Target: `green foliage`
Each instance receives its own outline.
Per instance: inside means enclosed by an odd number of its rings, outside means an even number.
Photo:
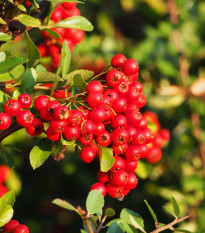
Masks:
[[[27,93],[31,94],[33,91],[35,84],[36,84],[37,76],[36,72],[34,68],[29,69],[27,72],[26,71],[22,77],[22,80],[20,88],[20,93]]]
[[[156,224],[158,221],[156,215],[151,207],[145,199],[144,201],[148,208],[153,218],[153,219],[155,222]]]
[[[113,156],[113,152],[112,148],[98,146],[99,151],[100,155],[100,170],[104,172],[107,172],[113,165],[115,161],[114,157]]]
[[[93,190],[89,192],[86,202],[86,208],[88,212],[89,216],[91,214],[97,214],[101,212],[104,205],[104,199],[101,193],[97,190]]]
[[[69,203],[63,200],[59,199],[55,199],[51,202],[54,204],[68,210],[75,211],[76,210],[74,206],[73,206]]]

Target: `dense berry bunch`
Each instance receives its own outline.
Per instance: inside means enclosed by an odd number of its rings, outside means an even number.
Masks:
[[[146,158],[147,161],[151,163],[156,163],[160,161],[162,156],[162,152],[161,148],[165,146],[170,139],[170,135],[169,131],[165,129],[161,129],[161,126],[159,121],[157,115],[152,112],[148,111],[143,113],[143,117],[144,117],[147,119],[149,127],[152,129],[153,135],[153,140],[148,146],[149,149]]]
[[[6,193],[9,191],[7,187],[4,184],[8,179],[10,175],[11,170],[10,169],[8,166],[4,165],[0,165],[0,197],[1,197]]]
[[[22,224],[18,224],[20,223],[16,220],[11,220],[6,224],[5,224],[2,231],[0,232],[3,233],[29,233],[29,230],[27,226]]]
[[[60,60],[61,54],[61,48],[64,41],[66,42],[71,51],[74,49],[74,46],[82,41],[84,37],[84,31],[76,29],[56,28],[52,28],[52,30],[56,31],[61,37],[61,39],[58,39],[51,36],[45,31],[42,31],[42,34],[45,39],[45,41],[38,46],[38,48],[40,52],[42,57],[46,57],[50,56],[51,58],[51,63],[52,67],[57,68]],[[59,21],[64,20],[70,17],[76,16],[80,16],[81,14],[79,10],[76,6],[76,3],[66,2],[64,3],[54,10],[50,18],[55,24]]]
[[[11,116],[22,127],[26,128],[27,133],[33,136],[37,136],[45,132],[49,140],[56,141],[63,139],[69,141],[74,141],[82,147],[80,155],[82,161],[88,163],[92,162],[96,155],[101,159],[103,147],[109,147],[113,154],[115,162],[111,168],[105,172],[99,171],[97,177],[99,182],[94,184],[90,189],[97,189],[101,191],[104,196],[107,193],[112,197],[120,199],[126,195],[129,191],[137,186],[137,178],[135,172],[139,159],[149,157],[148,153],[149,149],[147,145],[151,143],[153,138],[152,132],[148,127],[146,116],[141,114],[140,110],[146,103],[146,98],[143,92],[143,87],[141,83],[137,81],[139,73],[138,63],[133,59],[127,59],[124,55],[118,54],[113,57],[111,62],[112,68],[106,73],[106,82],[103,86],[100,81],[91,81],[84,92],[62,99],[63,104],[56,100],[45,95],[41,95],[35,98],[33,106],[37,117],[28,109],[32,103],[31,95],[25,94],[21,94],[17,100],[9,99],[4,106],[5,113],[0,113],[1,125],[1,129],[7,129],[11,123]],[[47,122],[48,127],[45,131],[43,122]]]

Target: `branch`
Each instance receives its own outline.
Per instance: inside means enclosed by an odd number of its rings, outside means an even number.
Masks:
[[[149,233],[158,233],[168,229],[173,229],[173,226],[178,223],[181,222],[190,217],[190,215],[186,216],[178,219],[176,218],[175,220],[168,224],[164,226],[160,227],[155,230]]]
[[[100,222],[94,233],[99,233],[99,232],[103,226],[104,223],[107,217],[106,214]]]
[[[85,223],[89,233],[94,233],[89,221],[88,213],[79,206],[77,209],[77,212],[80,213],[80,214],[82,218]]]
[[[1,133],[0,134],[0,142],[4,141],[2,140],[4,139],[11,134],[17,131],[22,128],[24,127],[20,126],[16,121],[14,125],[13,125],[9,128]]]

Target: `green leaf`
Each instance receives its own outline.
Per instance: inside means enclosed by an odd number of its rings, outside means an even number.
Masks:
[[[173,210],[172,210],[169,208],[165,206],[162,207],[165,209],[165,210],[176,218],[177,217]]]
[[[23,24],[27,26],[34,27],[40,27],[41,25],[41,24],[40,20],[37,19],[29,15],[23,14],[21,14],[16,17],[22,24]]]
[[[109,217],[111,217],[115,215],[115,211],[111,208],[107,208],[105,211],[105,215]]]
[[[75,211],[76,211],[76,208],[69,203],[65,201],[58,198],[56,199],[55,199],[51,202],[54,204],[68,210]]]
[[[180,209],[176,200],[172,195],[172,199],[171,199],[174,212],[176,216],[179,216],[180,212]]]
[[[2,150],[1,148],[0,152],[0,156],[4,163],[5,164],[9,166],[11,168],[15,167],[14,166],[14,162],[12,154],[5,150]],[[1,105],[0,107],[0,112],[1,110]]]
[[[42,83],[47,82],[53,82],[56,78],[57,76],[58,80],[59,81],[63,81],[59,76],[55,74],[48,71],[40,71],[42,72],[37,72],[37,82],[44,82]]]
[[[177,228],[175,228],[176,231],[186,233],[193,233],[193,232],[183,229]]]
[[[88,232],[83,229],[81,229],[80,233],[86,233]]]
[[[113,165],[115,161],[113,154],[113,152],[112,148],[104,147],[102,147],[98,145],[98,147],[100,154],[100,170],[104,172],[107,172]]]
[[[80,29],[86,31],[91,31],[93,30],[93,26],[85,17],[81,16],[74,16],[58,22],[55,24],[50,25],[45,28],[65,28]]]
[[[17,6],[19,10],[26,12],[27,11],[24,5],[20,4]]]
[[[40,53],[38,49],[31,39],[30,38],[28,33],[26,32],[27,45],[27,49],[28,67],[29,68],[35,67],[39,62],[40,58]]]
[[[6,53],[4,52],[0,52],[0,62],[5,61],[6,57]]]
[[[4,225],[10,221],[13,216],[13,210],[11,206],[9,205],[4,205],[0,199],[0,227],[4,226]]]
[[[13,206],[15,202],[15,195],[14,191],[10,191],[6,193],[1,197],[2,204],[3,203],[5,203],[7,205]]]
[[[21,76],[24,72],[25,71],[25,67],[23,65],[19,65],[13,69],[9,72],[8,73],[0,74],[0,80],[1,82],[5,82],[13,79],[17,79],[21,77]]]
[[[41,166],[49,156],[51,152],[51,148],[52,144],[51,140],[50,140],[46,138],[43,138],[39,140],[33,148],[30,153],[30,162],[33,169],[35,169]]]
[[[39,8],[40,7],[38,3],[37,4],[36,0],[33,0],[34,3],[36,8]]]
[[[10,71],[16,67],[17,66],[23,64],[27,62],[27,59],[23,57],[13,57],[8,59],[7,59],[1,62],[0,63],[0,74],[6,73]]]
[[[52,96],[58,84],[58,76],[55,76],[55,77],[51,91],[50,96]]]
[[[137,213],[126,208],[125,208],[121,211],[120,216],[120,218],[125,222],[131,225],[136,228],[145,233],[144,227],[144,223],[142,217]]]
[[[86,202],[86,208],[88,212],[88,214],[96,214],[101,211],[104,205],[104,198],[102,194],[97,190],[93,190],[89,192]]]
[[[124,231],[124,229],[122,221],[117,221],[119,222],[114,222],[111,224],[112,225],[108,227],[107,233],[123,233]]]
[[[6,23],[0,16],[0,24],[6,25]]]
[[[71,52],[66,42],[64,42],[62,48],[62,54],[61,52],[62,60],[62,76],[63,78],[66,74],[67,75],[68,72],[70,67],[71,57]]]
[[[2,32],[0,32],[0,41],[11,41],[13,37],[12,36]]]
[[[32,68],[30,69],[23,75],[21,84],[19,92],[20,91],[22,93],[26,93],[30,94],[32,93],[37,79],[37,75],[35,70],[36,69]]]
[[[48,34],[49,32],[49,35],[57,38],[61,39],[61,38],[60,34],[55,31],[48,28],[44,28],[43,30],[47,32]]]
[[[71,72],[62,79],[66,80],[66,82],[64,86],[70,86],[73,82],[73,77],[76,75],[81,75],[81,76],[83,79],[85,81],[91,78],[94,74],[94,72],[89,70],[81,69],[77,69],[79,70],[75,70]]]
[[[37,73],[38,72],[47,71],[47,70],[43,65],[39,64],[38,64],[35,69]]]
[[[87,87],[87,83],[85,82],[80,74],[78,74],[74,76],[73,79],[73,86],[78,88],[79,92],[83,92],[86,88]]]
[[[123,222],[124,229],[126,233],[134,233],[129,224],[127,224]]]
[[[50,17],[54,9],[54,3],[50,1],[50,4],[48,12],[47,17],[45,24],[46,25],[49,23]]]
[[[62,136],[61,140],[62,144],[66,146],[67,150],[70,151],[74,152],[75,150],[76,145],[76,141],[75,140],[71,141],[68,141],[64,139],[63,138]]]
[[[157,218],[154,212],[151,207],[145,199],[144,201],[148,208],[156,224],[158,222]]]

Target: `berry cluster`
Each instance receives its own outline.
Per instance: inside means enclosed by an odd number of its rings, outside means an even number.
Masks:
[[[53,68],[57,68],[60,60],[61,54],[61,46],[65,40],[67,44],[71,51],[74,49],[75,44],[76,44],[80,43],[83,39],[85,34],[84,31],[76,29],[57,28],[53,28],[51,29],[55,31],[61,36],[61,40],[50,36],[46,31],[42,31],[42,34],[45,39],[45,41],[38,46],[38,48],[40,52],[42,57],[52,56],[51,57],[51,65]],[[81,14],[79,10],[76,6],[76,3],[66,2],[65,2],[53,11],[51,15],[50,19],[56,23],[61,20],[67,19],[67,18],[75,16],[80,16]]]
[[[5,224],[2,231],[0,232],[3,233],[29,233],[29,230],[27,226],[22,224],[18,224],[20,223],[16,220],[11,220],[6,224]]]
[[[45,95],[38,96],[34,101],[34,111],[38,112],[36,119],[29,109],[32,103],[32,99],[30,95],[26,94],[21,94],[18,98],[18,100],[10,99],[5,102],[4,107],[5,113],[0,113],[0,129],[7,129],[11,123],[11,116],[16,116],[16,122],[21,126],[26,128],[27,133],[33,136],[37,136],[44,132],[44,126],[43,122],[48,122],[48,127],[46,131],[47,138],[53,141],[57,141],[62,139],[70,141],[76,141],[82,148],[80,155],[82,161],[88,163],[92,162],[96,155],[101,159],[101,148],[106,147],[112,148],[113,154],[115,160],[114,164],[108,172],[99,171],[97,177],[99,182],[94,184],[90,189],[98,189],[105,196],[107,192],[111,197],[120,199],[130,192],[129,191],[137,186],[137,178],[134,173],[139,159],[147,157],[149,149],[147,145],[151,143],[153,138],[152,132],[148,127],[146,117],[141,114],[140,110],[146,103],[146,98],[142,91],[143,87],[141,83],[137,81],[139,74],[139,70],[138,63],[133,59],[127,59],[123,54],[118,54],[113,57],[111,63],[113,68],[107,72],[105,85],[98,81],[91,81],[84,92],[64,99],[63,104]]]
[[[143,117],[144,117],[147,119],[149,127],[152,129],[153,135],[153,140],[148,146],[149,148],[148,153],[146,157],[146,160],[151,163],[156,163],[160,161],[162,156],[162,152],[161,148],[165,146],[170,139],[170,135],[169,131],[165,129],[161,129],[161,126],[157,116],[155,113],[148,111],[143,113]]]
[[[9,167],[5,165],[0,165],[0,197],[1,197],[6,193],[9,191],[7,187],[4,184],[8,179],[10,175],[11,171]]]

